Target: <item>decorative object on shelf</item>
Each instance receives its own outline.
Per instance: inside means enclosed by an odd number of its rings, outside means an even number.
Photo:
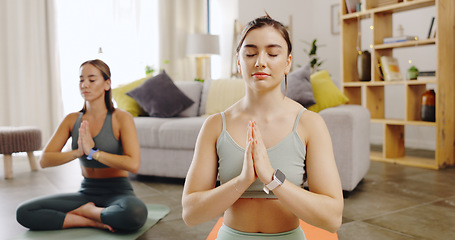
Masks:
[[[381,67],[385,82],[386,81],[398,81],[403,80],[402,75],[401,75],[397,59],[393,57],[386,56],[382,56],[380,59]]]
[[[317,39],[314,39],[311,44],[307,42],[303,41],[307,44],[311,46],[310,52],[309,50],[304,49],[304,52],[308,54],[310,62],[310,66],[312,70],[312,73],[314,73],[318,71],[320,66],[322,65],[323,61],[319,60],[318,56],[317,55],[317,48],[325,45],[317,45]]]
[[[433,89],[429,89],[422,94],[421,99],[421,120],[425,121],[434,122],[435,122],[435,92]]]
[[[419,71],[415,66],[411,66],[408,70],[406,75],[406,79],[409,80],[416,80],[418,75],[419,75]]]
[[[371,79],[371,55],[369,51],[366,50],[357,56],[357,65],[358,77],[360,81],[370,81]]]
[[[345,0],[347,13],[352,13],[356,12],[356,9],[357,3],[360,1],[356,0]]]
[[[340,5],[338,4],[332,4],[331,7],[331,34],[334,35],[338,35],[340,34],[341,20],[341,14]]]

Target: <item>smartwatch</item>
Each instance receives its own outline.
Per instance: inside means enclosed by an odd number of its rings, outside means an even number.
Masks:
[[[274,190],[277,187],[283,184],[286,178],[286,177],[283,172],[281,172],[278,168],[273,175],[273,180],[268,184],[264,185],[264,187],[263,189],[265,193],[269,194],[269,192]]]
[[[93,154],[94,154],[100,150],[97,148],[92,148],[90,151],[89,155],[87,156],[87,160],[93,160]]]

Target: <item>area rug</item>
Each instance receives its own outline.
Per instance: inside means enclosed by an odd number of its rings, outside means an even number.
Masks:
[[[18,236],[11,239],[12,240],[48,240],[77,239],[77,240],[81,239],[100,240],[104,239],[121,240],[129,240],[136,239],[144,233],[154,225],[161,219],[167,215],[170,211],[169,207],[163,205],[151,204],[147,204],[148,214],[148,218],[146,222],[143,227],[136,231],[131,233],[119,233],[121,232],[113,233],[105,230],[92,228],[79,228],[59,230],[47,231],[27,231]]]
[[[338,237],[336,233],[331,233],[325,230],[316,227],[306,223],[304,221],[300,220],[300,225],[302,228],[306,236],[307,240],[338,240]],[[207,240],[215,240],[217,236],[218,231],[221,226],[223,222],[223,218],[221,217],[220,217],[206,239]]]

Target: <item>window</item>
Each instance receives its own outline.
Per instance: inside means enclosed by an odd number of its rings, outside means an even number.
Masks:
[[[97,58],[106,62],[110,66],[112,77],[112,88],[145,77],[145,68],[148,64],[155,69],[159,67],[158,34],[158,0],[99,0],[95,1],[87,0],[56,0],[60,59],[61,81],[64,110],[65,115],[71,112],[79,111],[84,104],[79,91],[79,67],[84,61]]]

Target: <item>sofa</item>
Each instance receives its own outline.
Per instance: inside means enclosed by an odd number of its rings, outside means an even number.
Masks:
[[[190,107],[176,116],[170,118],[142,116],[134,118],[137,130],[141,152],[141,166],[137,174],[141,175],[184,179],[191,163],[198,134],[207,116],[225,109],[244,95],[244,81],[239,79],[210,80],[204,83],[192,81],[176,81],[175,85],[194,102]],[[351,191],[357,186],[368,170],[370,162],[369,130],[370,124],[370,113],[365,107],[358,105],[341,104],[337,106],[322,109],[319,113],[325,121],[331,136],[336,163],[341,177],[343,191]]]

